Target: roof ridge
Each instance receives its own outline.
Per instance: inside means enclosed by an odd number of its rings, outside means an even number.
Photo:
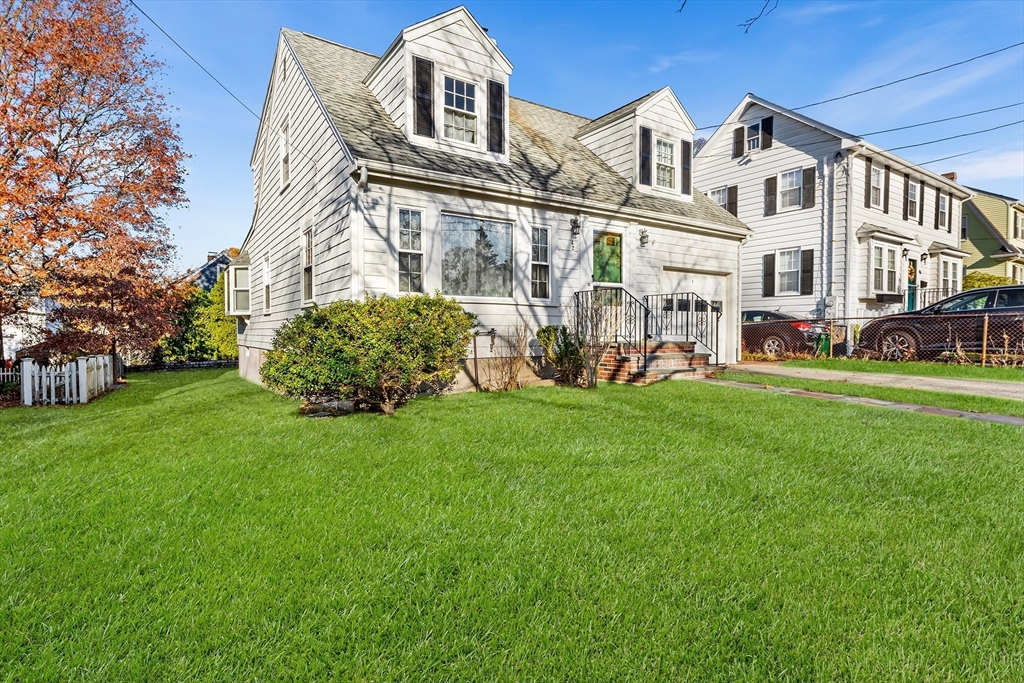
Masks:
[[[544,104],[523,98],[510,95],[509,96],[510,100],[514,99],[522,102],[554,111],[570,116],[581,119],[587,122],[593,121],[592,120],[584,116],[553,107],[549,105]]]
[[[282,27],[282,30],[291,33],[307,37],[338,47],[351,51],[360,53],[380,60],[380,56],[363,50],[346,45],[303,31]]]

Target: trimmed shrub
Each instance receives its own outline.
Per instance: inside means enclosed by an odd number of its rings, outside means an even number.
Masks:
[[[573,386],[581,386],[585,383],[586,375],[586,360],[584,342],[569,328],[563,325],[540,327],[537,332],[537,338],[546,359],[554,367],[558,381]]]
[[[316,307],[307,310],[279,328],[273,345],[260,372],[266,386],[312,403],[349,398],[359,407],[376,407],[391,415],[397,406],[415,395],[424,385],[437,390],[454,380],[470,339],[475,317],[452,300],[436,295],[405,296],[395,299],[384,296],[358,301],[341,301],[322,308]]]
[[[978,288],[1001,285],[1006,285],[1015,284],[1011,278],[993,275],[979,271],[975,271],[964,276],[962,282],[962,289],[965,291]]]

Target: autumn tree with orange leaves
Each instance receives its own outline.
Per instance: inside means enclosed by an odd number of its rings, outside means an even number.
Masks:
[[[163,65],[145,52],[145,39],[121,0],[0,0],[0,321],[20,314],[38,296],[57,303],[49,321],[57,327],[48,342],[63,352],[90,352],[149,347],[171,329],[177,294],[162,275],[174,252],[159,212],[185,203],[182,187],[184,158],[176,128],[169,119],[167,103],[155,83]]]

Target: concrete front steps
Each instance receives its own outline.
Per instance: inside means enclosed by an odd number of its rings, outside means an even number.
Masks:
[[[661,342],[649,341],[647,352],[647,370],[641,369],[642,357],[638,354],[630,354],[620,345],[615,345],[606,352],[598,366],[598,378],[601,380],[627,384],[646,385],[662,380],[675,379],[703,378],[722,368],[709,365],[710,353],[696,353],[694,342],[665,341]]]

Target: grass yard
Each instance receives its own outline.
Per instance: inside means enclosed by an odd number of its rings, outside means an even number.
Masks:
[[[845,680],[1014,680],[1024,668],[1024,433],[1018,428],[685,382],[668,382],[644,388],[605,385],[594,391],[547,388],[415,400],[390,419],[369,414],[324,421],[296,417],[298,405],[240,380],[232,370],[136,375],[128,388],[83,407],[0,410],[0,681],[312,680]]]
[[[966,379],[1004,380],[1024,383],[1024,368],[997,367],[974,365],[961,365],[945,363],[916,361],[908,362],[892,362],[862,359],[832,358],[793,360],[782,363],[789,366],[830,370],[939,377]]]
[[[721,379],[754,384],[793,388],[814,391],[939,407],[966,411],[992,413],[1024,417],[1024,401],[945,392],[867,385],[845,382],[818,380],[743,372],[741,368],[736,371],[729,370],[718,375]]]

